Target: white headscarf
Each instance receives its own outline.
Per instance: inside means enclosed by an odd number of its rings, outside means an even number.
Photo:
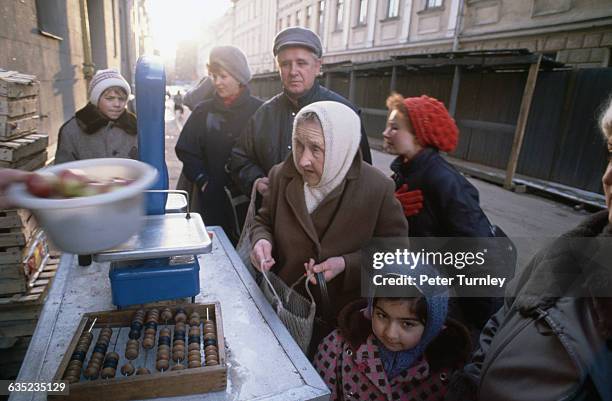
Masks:
[[[361,137],[361,123],[357,114],[347,106],[339,102],[327,101],[319,101],[303,107],[295,117],[292,138],[292,148],[294,163],[297,170],[301,172],[296,151],[296,127],[304,113],[312,112],[316,114],[322,126],[325,146],[324,165],[321,178],[317,186],[310,186],[305,181],[304,186],[305,202],[310,215],[325,198],[330,193],[342,183],[350,167],[359,148]]]

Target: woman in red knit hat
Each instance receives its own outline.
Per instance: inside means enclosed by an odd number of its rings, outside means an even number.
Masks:
[[[392,94],[386,101],[389,112],[386,128],[383,134],[385,151],[398,156],[391,165],[396,186],[396,198],[400,201],[409,224],[409,237],[494,237],[494,230],[479,204],[478,190],[441,156],[439,152],[451,152],[456,148],[458,141],[458,128],[443,104],[435,98],[425,96],[405,98],[398,94]],[[498,308],[499,302],[492,298],[462,298],[456,303],[462,316],[454,316],[469,327],[475,336],[489,318]]]
[[[401,203],[409,223],[410,236],[427,237],[488,237],[492,235],[491,225],[479,205],[479,195],[475,187],[471,184],[442,157],[438,151],[451,152],[456,148],[458,141],[458,128],[442,103],[434,98],[426,96],[404,98],[398,94],[393,94],[386,100],[389,111],[386,129],[383,133],[385,151],[398,156],[391,164],[397,189],[396,196]]]

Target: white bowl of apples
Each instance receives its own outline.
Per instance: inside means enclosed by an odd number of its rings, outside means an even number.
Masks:
[[[8,191],[8,197],[15,205],[32,210],[51,241],[62,251],[77,254],[91,254],[112,248],[126,241],[142,228],[144,213],[144,196],[143,191],[149,188],[157,178],[157,169],[147,164],[136,160],[113,158],[104,158],[75,161],[41,169],[32,174],[24,184],[13,184]]]

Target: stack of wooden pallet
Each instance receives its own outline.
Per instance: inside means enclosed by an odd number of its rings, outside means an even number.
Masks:
[[[0,379],[9,379],[16,376],[22,360],[36,325],[50,283],[55,274],[58,262],[58,257],[50,255],[45,235],[39,228],[33,215],[27,210],[10,209],[12,210],[0,210]],[[37,133],[38,121],[38,103],[39,85],[36,77],[14,72],[0,70],[0,167],[12,168],[30,171],[43,167],[47,161],[48,136]]]
[[[38,104],[39,84],[35,76],[22,74],[12,71],[0,70],[0,167],[15,168],[31,171],[41,167],[46,163],[47,155],[48,135],[37,133],[38,121]]]

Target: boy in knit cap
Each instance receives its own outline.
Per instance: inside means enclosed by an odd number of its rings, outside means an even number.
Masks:
[[[98,70],[94,76],[89,87],[89,101],[87,105],[76,112],[75,116],[66,122],[59,130],[57,151],[55,158],[55,164],[84,159],[112,157],[138,159],[137,144],[137,129],[136,116],[125,109],[131,90],[129,84],[115,69]]]

